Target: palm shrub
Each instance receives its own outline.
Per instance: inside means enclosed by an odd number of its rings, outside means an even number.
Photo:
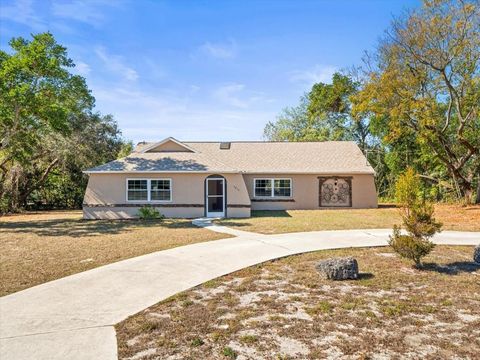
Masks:
[[[394,226],[393,234],[389,240],[389,244],[400,256],[414,261],[416,267],[421,267],[421,259],[430,253],[435,245],[429,240],[434,234],[441,231],[442,224],[436,221],[434,217],[434,208],[432,204],[426,202],[420,195],[421,182],[419,178],[412,168],[408,168],[405,173],[400,176],[396,184],[396,200],[401,212],[402,222],[407,234],[401,234],[401,226]]]

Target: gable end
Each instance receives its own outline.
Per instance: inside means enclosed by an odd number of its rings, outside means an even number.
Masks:
[[[192,153],[196,151],[190,147],[175,139],[170,137],[161,141],[157,143],[152,144],[143,149],[140,153],[154,153],[175,152],[188,152]]]

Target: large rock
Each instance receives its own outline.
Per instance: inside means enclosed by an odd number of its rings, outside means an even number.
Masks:
[[[358,279],[358,264],[355,258],[351,257],[345,257],[343,258],[334,258],[320,261],[316,266],[316,268],[319,272],[323,278],[335,280]]]
[[[473,259],[473,261],[480,264],[480,245],[477,245],[474,250]]]

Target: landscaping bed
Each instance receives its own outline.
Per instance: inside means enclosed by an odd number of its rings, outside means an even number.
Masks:
[[[398,209],[393,206],[384,205],[376,209],[334,209],[274,211],[253,211],[250,219],[225,219],[217,222],[222,225],[236,227],[242,230],[266,234],[273,234],[308,231],[359,229],[370,229],[391,228],[396,224],[400,224],[401,220]],[[461,231],[480,231],[480,206],[467,206],[440,204],[435,206],[435,218],[444,224],[443,229]]]
[[[83,220],[81,211],[50,211],[0,217],[0,244],[1,248],[0,269],[0,297],[35,285],[117,261],[178,246],[230,237],[229,235],[216,233],[193,226],[190,220],[141,221],[137,220],[114,221],[98,220]]]
[[[347,359],[388,358],[434,359],[443,358],[476,359],[480,345],[480,266],[472,263],[473,246],[438,246],[425,259],[425,269],[419,270],[413,269],[410,263],[397,257],[389,248],[349,249],[316,252],[286,258],[251,267],[206,283],[151,307],[117,325],[119,357],[141,359],[304,359],[343,358]],[[352,255],[359,261],[360,279],[343,281],[322,280],[315,267],[319,259]]]

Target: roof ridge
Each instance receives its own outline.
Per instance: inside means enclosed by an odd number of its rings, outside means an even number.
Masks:
[[[351,140],[337,140],[315,141],[273,141],[251,140],[241,140],[223,141],[225,140],[219,141],[199,141],[197,140],[191,141],[186,140],[181,142],[186,143],[220,143],[224,142],[237,143],[272,143],[291,144],[296,143],[294,144],[300,143],[298,144],[309,143],[327,143],[332,142],[351,143],[355,143],[355,141]]]

